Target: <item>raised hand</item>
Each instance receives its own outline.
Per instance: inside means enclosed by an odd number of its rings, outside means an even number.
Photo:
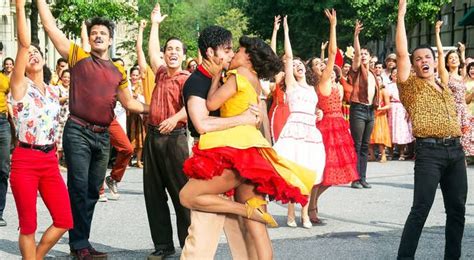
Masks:
[[[337,17],[336,10],[334,9],[328,10],[330,9],[325,9],[324,11],[326,16],[328,19],[331,25],[337,25]]]
[[[444,21],[437,21],[435,27],[435,33],[438,34],[440,33],[443,22]]]
[[[284,31],[288,31],[288,30],[287,15],[285,15],[283,19],[283,25]]]
[[[354,35],[358,36],[363,29],[363,24],[358,20],[356,20],[355,27]]]
[[[159,24],[169,15],[162,15],[161,12],[160,5],[161,4],[157,3],[154,8],[151,14],[151,20],[153,23],[157,23]]]
[[[221,61],[219,64],[213,61],[215,60],[211,59],[203,59],[203,65],[210,74],[214,77],[220,77],[223,69],[223,64]]]
[[[145,29],[147,25],[147,21],[144,19],[143,18],[140,22],[140,29]]]
[[[321,44],[321,50],[325,50],[327,47],[329,42],[327,41],[323,42]]]
[[[462,42],[458,42],[458,48],[461,53],[465,51],[465,46]]]
[[[279,15],[277,16],[275,16],[274,19],[274,26],[273,30],[278,31],[280,28],[281,20],[281,16]]]

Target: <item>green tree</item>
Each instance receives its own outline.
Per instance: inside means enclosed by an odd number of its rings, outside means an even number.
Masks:
[[[137,12],[135,8],[128,3],[128,1],[122,0],[57,0],[55,4],[52,7],[52,12],[59,22],[61,30],[70,37],[80,37],[81,27],[82,22],[93,17],[104,17],[116,22],[133,23],[137,18]]]
[[[220,16],[215,19],[215,24],[223,27],[227,29],[232,32],[233,38],[233,45],[238,47],[239,43],[239,38],[244,35],[248,28],[248,19],[239,8],[232,8],[227,12],[223,15]]]
[[[243,0],[209,0],[205,1],[183,0],[179,1],[175,0],[160,0],[161,12],[169,15],[166,19],[160,26],[160,35],[161,47],[169,37],[178,37],[185,42],[188,48],[188,57],[196,57],[198,48],[197,41],[199,31],[210,25],[220,25],[232,31],[237,40],[247,30],[248,20],[242,11],[237,6]],[[138,0],[138,13],[140,18],[149,20],[150,14],[156,2],[147,0]],[[149,26],[144,34],[144,49],[147,50],[147,44],[149,36]],[[132,47],[134,43],[127,43]]]
[[[261,1],[242,0],[237,5],[243,8],[245,14],[249,19],[249,31],[265,39],[271,38],[273,18],[276,15],[288,15],[288,21],[290,29],[290,36],[295,55],[305,58],[312,56],[319,55],[321,42],[326,41],[329,35],[328,22],[323,13],[324,8],[335,8],[338,13],[338,45],[343,48],[353,43],[353,29],[356,18],[364,22],[364,31],[361,35],[361,43],[377,39],[383,39],[396,18],[397,10],[393,0],[324,0],[320,1],[308,0],[295,1],[287,0],[267,0],[263,5]],[[413,28],[416,23],[424,19],[434,20],[439,12],[440,8],[451,0],[409,0],[407,16],[407,28]],[[279,36],[279,47],[282,47],[282,32]]]

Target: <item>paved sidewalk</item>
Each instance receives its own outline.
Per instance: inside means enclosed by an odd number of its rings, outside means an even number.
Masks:
[[[309,230],[300,227],[295,229],[286,227],[286,206],[272,202],[268,208],[282,227],[270,229],[270,235],[273,241],[275,259],[395,259],[402,229],[411,206],[413,191],[413,162],[397,162],[377,163],[369,163],[368,170],[369,182],[373,185],[372,189],[357,190],[344,186],[330,188],[321,198],[319,209],[325,225],[315,226]],[[91,241],[96,249],[109,252],[109,259],[145,259],[148,254],[152,252],[153,245],[151,240],[143,195],[142,171],[131,167],[126,173],[123,181],[119,184],[120,200],[97,204],[92,230]],[[419,244],[417,259],[442,259],[444,248],[444,227],[445,217],[442,197],[439,189]],[[7,206],[4,217],[8,223],[7,227],[0,228],[0,259],[20,259],[17,241],[17,231],[18,221],[12,195],[10,191],[7,196]],[[474,259],[474,174],[474,168],[468,168],[469,189],[466,216],[466,225],[463,243],[463,259]],[[37,240],[51,221],[49,214],[38,196],[38,225]],[[52,250],[48,256],[60,259],[69,259],[67,234]],[[229,251],[223,235],[215,259],[230,259]],[[168,259],[179,259],[179,251]],[[179,244],[175,235],[175,245]],[[173,223],[175,217],[172,211]]]

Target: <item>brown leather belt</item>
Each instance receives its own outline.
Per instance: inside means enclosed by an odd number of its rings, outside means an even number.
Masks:
[[[69,118],[74,122],[81,126],[90,130],[93,132],[98,133],[103,133],[107,131],[108,129],[108,127],[95,125],[88,122],[78,117],[71,115],[69,115]]]

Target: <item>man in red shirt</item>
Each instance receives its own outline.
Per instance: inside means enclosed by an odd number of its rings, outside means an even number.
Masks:
[[[164,48],[164,60],[160,59],[159,32],[160,23],[165,19],[167,15],[161,15],[160,7],[157,3],[151,15],[151,29],[149,43],[149,54],[151,67],[156,76],[155,81],[156,85],[153,91],[150,104],[150,112],[148,122],[148,129],[144,144],[144,172],[143,176],[145,200],[150,229],[155,250],[147,259],[160,259],[164,256],[170,255],[175,253],[172,228],[169,208],[167,202],[167,191],[171,198],[176,213],[178,234],[180,246],[184,248],[184,243],[188,233],[187,229],[190,224],[190,211],[180,204],[179,197],[180,190],[187,183],[187,178],[182,170],[184,161],[188,158],[189,154],[186,132],[186,119],[187,115],[184,106],[182,92],[184,84],[191,73],[181,68],[186,49],[183,43],[177,38],[171,38],[166,41]]]

